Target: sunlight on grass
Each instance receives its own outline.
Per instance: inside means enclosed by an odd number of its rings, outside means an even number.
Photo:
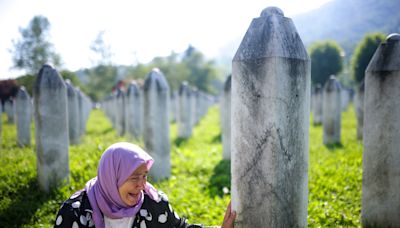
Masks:
[[[52,227],[56,213],[61,203],[74,192],[82,188],[88,180],[96,175],[98,161],[103,151],[111,144],[120,141],[130,141],[143,146],[143,142],[134,141],[126,137],[117,137],[115,131],[102,111],[96,109],[91,113],[87,129],[87,133],[82,139],[81,144],[70,146],[70,182],[49,194],[44,194],[38,190],[36,171],[36,157],[33,144],[29,147],[19,148],[16,144],[16,134],[15,125],[7,125],[3,116],[3,127],[0,154],[0,227]],[[223,214],[230,197],[229,193],[230,185],[230,161],[222,161],[222,151],[219,112],[219,107],[213,107],[194,129],[192,138],[187,140],[177,139],[176,124],[171,124],[171,145],[172,175],[170,179],[153,184],[162,191],[166,192],[173,207],[180,215],[186,217],[193,223],[199,223],[207,225],[220,225],[223,218]],[[310,149],[308,222],[310,227],[360,226],[361,190],[361,182],[362,172],[361,168],[362,148],[361,142],[356,140],[356,126],[354,110],[352,106],[342,115],[342,147],[327,147],[322,144],[322,127],[310,125]]]

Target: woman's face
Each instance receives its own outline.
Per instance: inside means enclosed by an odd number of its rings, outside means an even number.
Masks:
[[[141,164],[128,178],[119,188],[119,194],[121,199],[125,204],[129,206],[133,206],[137,204],[141,191],[144,190],[146,184],[148,171],[146,164]]]

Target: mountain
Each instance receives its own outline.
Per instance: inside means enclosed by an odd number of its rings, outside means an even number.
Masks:
[[[344,48],[347,58],[351,55],[355,47],[366,33],[376,32],[380,32],[387,35],[391,33],[400,33],[400,0],[334,0],[329,2],[317,9],[304,14],[298,15],[292,18],[302,40],[306,46],[315,41],[328,39],[337,41],[342,48]]]

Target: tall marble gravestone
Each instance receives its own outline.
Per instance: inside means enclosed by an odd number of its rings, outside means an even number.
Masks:
[[[141,138],[142,126],[142,112],[143,114],[141,98],[142,94],[140,89],[136,82],[132,82],[129,86],[128,88],[127,95],[127,102],[126,106],[127,116],[126,122],[127,120],[127,132],[134,137],[134,138],[139,139]]]
[[[32,106],[31,99],[25,88],[26,87],[21,86],[19,90],[16,97],[16,102],[17,126],[17,144],[20,146],[27,146],[31,145],[31,130],[32,110]]]
[[[119,136],[123,136],[125,133],[125,97],[124,92],[120,89],[118,87],[116,95],[116,105],[117,103],[116,112],[116,129],[117,133]]]
[[[15,122],[15,105],[13,100],[6,100],[4,103],[4,109],[7,115],[7,123],[10,124],[14,124]]]
[[[317,84],[314,89],[313,97],[312,101],[313,99],[313,123],[314,125],[318,125],[322,124],[322,114],[323,110],[322,106],[323,106],[322,100],[322,96],[323,92],[320,84]]]
[[[365,85],[364,80],[359,86],[355,96],[355,104],[357,123],[357,139],[362,140],[363,136],[363,129],[364,109],[364,97]]]
[[[147,75],[144,85],[144,121],[143,136],[146,150],[151,154],[155,161],[153,166],[149,173],[152,178],[157,181],[166,178],[170,177],[171,172],[170,149],[169,124],[169,114],[168,103],[169,87],[164,75],[159,69],[155,68]]]
[[[336,79],[336,77],[332,75],[326,82],[324,86],[323,93],[323,144],[327,145],[340,143],[341,137],[341,112],[342,108],[341,104],[341,88],[340,84]]]
[[[400,227],[400,88],[400,34],[392,34],[387,37],[385,42],[381,43],[372,58],[366,70],[365,85],[364,108],[364,138],[362,192],[362,203],[361,218],[363,227]]]
[[[68,126],[69,134],[69,139],[71,144],[77,144],[79,143],[80,135],[80,124],[79,105],[78,96],[76,90],[69,80],[66,80],[65,85],[66,83],[67,93],[68,120],[69,128]]]
[[[308,145],[310,102],[310,59],[291,19],[285,17],[282,11],[275,7],[270,7],[263,10],[260,17],[253,20],[244,37],[233,59],[232,70],[232,112],[231,137],[232,207],[237,213],[235,228],[262,227],[307,227],[308,161]]]
[[[69,172],[69,147],[67,103],[67,93],[65,84],[58,72],[49,65],[44,65],[40,70],[33,88],[34,96],[34,105],[37,163],[37,167],[39,184],[42,190],[49,192],[51,188],[59,184],[64,180],[68,180]]]
[[[178,130],[178,137],[186,139],[192,136],[192,122],[191,107],[192,107],[191,103],[192,101],[191,97],[192,93],[186,81],[182,82],[179,88],[179,92],[178,101],[179,99],[178,107],[179,111],[178,112],[178,120],[177,124]]]

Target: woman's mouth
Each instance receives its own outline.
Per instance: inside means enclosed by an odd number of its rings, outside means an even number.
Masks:
[[[135,204],[136,204],[139,194],[132,193],[128,193],[128,200],[134,203]]]

